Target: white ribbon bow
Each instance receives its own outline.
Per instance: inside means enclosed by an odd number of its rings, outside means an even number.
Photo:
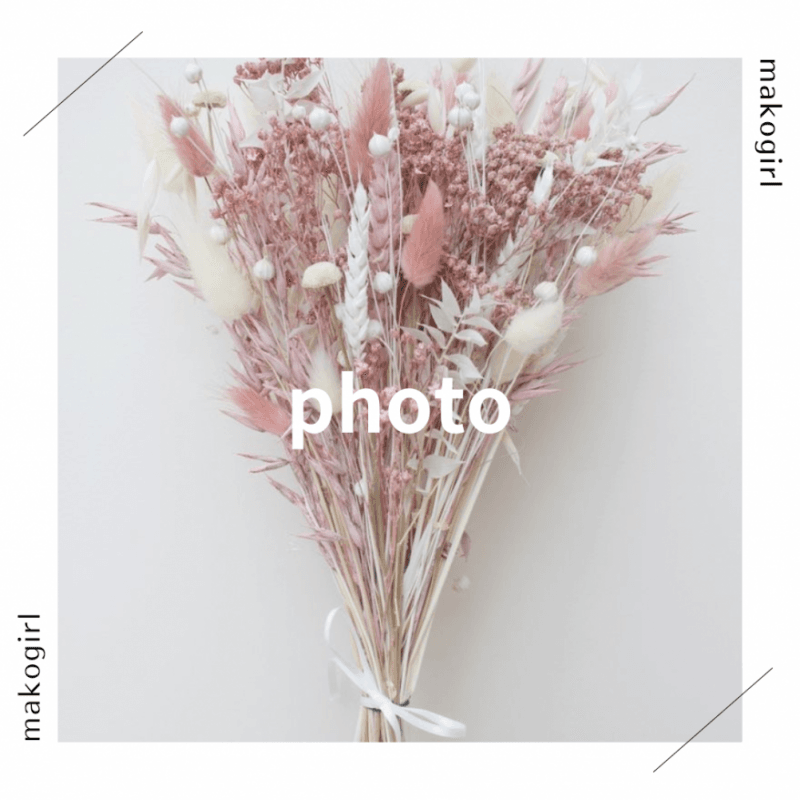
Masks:
[[[363,707],[380,711],[388,721],[398,741],[402,740],[402,735],[399,720],[404,720],[409,724],[419,729],[438,736],[450,738],[460,738],[465,736],[466,729],[464,724],[430,711],[397,704],[390,700],[380,689],[375,678],[369,669],[363,650],[357,635],[353,635],[362,669],[358,670],[346,663],[333,647],[331,643],[331,631],[336,614],[342,608],[334,608],[328,615],[325,625],[324,637],[331,654],[331,662],[354,684],[362,691],[361,703]]]

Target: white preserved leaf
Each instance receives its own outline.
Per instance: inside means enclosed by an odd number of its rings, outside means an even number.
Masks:
[[[461,354],[454,354],[449,356],[449,360],[457,366],[459,374],[462,380],[466,382],[470,382],[476,380],[482,380],[483,376],[468,356]]]
[[[461,310],[457,300],[454,294],[446,282],[443,279],[441,283],[442,293],[441,307],[451,316],[455,318],[461,316]]]
[[[427,325],[423,325],[423,326],[432,339],[433,338],[440,348],[444,347],[446,342],[444,334],[438,329]]]
[[[401,326],[401,331],[411,336],[421,342],[425,344],[430,344],[430,339],[428,335],[422,330],[414,328],[406,327]]]
[[[521,476],[522,474],[521,463],[519,453],[508,431],[503,431],[502,442],[507,452],[516,466]]]
[[[482,317],[472,317],[465,321],[466,324],[472,327],[488,330],[495,334],[499,335],[499,332],[495,326],[488,320]]]
[[[483,336],[478,331],[468,328],[459,331],[454,334],[455,338],[481,347],[485,346],[487,343]]]
[[[437,326],[440,330],[448,333],[453,331],[455,327],[454,321],[448,313],[434,304],[432,302],[430,306],[431,313]]]
[[[423,461],[423,467],[427,470],[430,477],[435,478],[441,478],[447,476],[458,468],[464,462],[443,456],[433,455],[429,455]]]

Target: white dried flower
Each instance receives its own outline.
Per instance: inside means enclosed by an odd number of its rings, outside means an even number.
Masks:
[[[393,146],[391,140],[386,136],[375,133],[370,139],[368,146],[369,151],[373,157],[378,158],[382,157],[391,152]]]
[[[393,126],[388,130],[387,135],[389,139],[392,143],[396,142],[399,136],[399,129],[397,126]]]
[[[371,318],[368,323],[366,333],[366,339],[369,340],[380,338],[383,332],[383,327],[380,321],[377,319]]]
[[[209,231],[209,235],[214,242],[221,245],[225,244],[231,239],[231,233],[225,224],[221,222],[218,222],[211,226]]]
[[[379,271],[374,275],[372,283],[375,291],[380,294],[385,294],[391,291],[394,285],[394,279],[391,273],[384,271]]]
[[[295,104],[292,108],[291,113],[292,117],[296,120],[301,120],[306,117],[307,113],[305,107],[299,104]]]
[[[471,110],[461,106],[455,106],[448,113],[448,122],[457,130],[461,130],[469,127],[472,123],[473,119]]]
[[[574,258],[575,261],[580,267],[585,268],[591,267],[597,260],[597,253],[594,247],[590,246],[581,246],[576,252]]]
[[[303,288],[310,289],[320,289],[337,283],[342,279],[343,274],[339,267],[330,262],[316,262],[305,269],[302,277],[301,284]]]
[[[481,100],[480,96],[475,92],[469,92],[464,94],[462,98],[461,102],[463,106],[472,110],[477,109],[480,104]]]
[[[467,83],[461,83],[456,86],[454,93],[457,102],[462,103],[465,96],[469,94],[475,94],[475,89],[471,84]]]
[[[265,257],[255,263],[252,270],[255,277],[267,281],[272,279],[275,274],[275,268],[271,261]]]
[[[203,72],[199,65],[194,63],[190,63],[185,67],[184,74],[185,79],[190,83],[194,84],[199,83],[203,76]]]
[[[214,108],[224,108],[227,104],[227,99],[225,93],[218,91],[209,90],[200,92],[194,96],[192,103],[197,107]]]
[[[323,130],[329,126],[333,120],[332,115],[326,110],[316,106],[308,115],[308,121],[313,130],[318,131]]]
[[[190,123],[185,117],[174,117],[170,122],[169,127],[171,134],[178,138],[184,138],[190,131]]]
[[[534,292],[541,302],[533,307],[519,311],[511,321],[505,333],[504,339],[513,350],[524,355],[531,355],[544,348],[561,327],[564,307],[563,302],[554,284],[547,282],[537,284]]]

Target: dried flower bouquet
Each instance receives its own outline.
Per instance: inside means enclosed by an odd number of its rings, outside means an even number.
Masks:
[[[495,453],[502,444],[520,466],[494,389],[507,399],[513,415],[533,397],[554,391],[554,378],[571,364],[558,350],[583,301],[647,274],[656,257],[644,253],[657,236],[681,232],[681,217],[662,210],[673,184],[669,173],[646,183],[646,168],[681,151],[677,146],[641,138],[640,125],[664,111],[683,89],[657,101],[639,95],[639,71],[618,82],[591,64],[577,84],[562,76],[539,103],[541,61],[528,61],[509,91],[476,60],[458,60],[424,78],[409,75],[385,59],[366,67],[362,86],[335,87],[320,59],[259,60],[240,65],[234,78],[237,98],[206,87],[200,67],[192,62],[184,73],[193,90],[188,104],[159,90],[151,109],[140,110],[138,122],[149,159],[139,211],[117,209],[105,220],[137,230],[142,257],[155,267],[152,277],[172,276],[225,320],[238,360],[228,414],[284,443],[283,456],[253,456],[271,484],[302,511],[340,590],[353,638],[355,663],[334,654],[334,663],[363,691],[357,740],[402,741],[404,722],[443,736],[463,735],[462,724],[410,706],[441,593],[455,559],[470,549],[465,528]],[[295,411],[292,392],[322,389],[330,399],[331,423],[323,427],[324,406],[318,399]],[[353,391],[373,390],[376,396],[356,402],[354,414],[342,397],[342,373],[353,373]],[[406,388],[423,394],[398,406],[404,431],[389,423],[393,397]],[[299,491],[271,477],[282,468],[292,471]],[[303,448],[292,447],[292,428],[304,428]],[[170,201],[166,222],[154,215],[158,202]],[[462,394],[455,402],[443,400],[445,385]],[[338,100],[350,90],[350,108]]]

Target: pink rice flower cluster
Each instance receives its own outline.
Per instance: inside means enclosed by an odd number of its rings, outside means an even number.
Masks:
[[[508,92],[506,117],[496,119],[478,71],[466,64],[414,79],[385,59],[368,68],[361,87],[344,87],[356,101],[348,111],[337,106],[325,63],[319,59],[258,60],[237,67],[238,105],[257,126],[248,133],[234,104],[206,108],[182,128],[180,107],[171,97],[157,97],[155,116],[193,184],[185,203],[192,221],[175,233],[146,215],[114,208],[110,222],[144,230],[157,243],[145,256],[158,278],[168,274],[198,296],[237,291],[227,323],[237,361],[228,412],[244,424],[281,441],[283,457],[263,456],[262,472],[284,467],[292,470],[298,491],[268,478],[302,512],[309,526],[301,534],[315,540],[337,579],[370,670],[387,697],[400,704],[413,693],[437,598],[465,535],[465,525],[492,454],[508,434],[482,434],[469,424],[468,404],[480,389],[497,388],[517,407],[553,389],[555,377],[571,364],[560,352],[566,330],[584,301],[646,274],[657,256],[644,254],[659,235],[681,232],[680,215],[652,216],[648,167],[681,151],[664,141],[642,141],[634,124],[635,107],[613,80],[575,92],[564,75],[538,106],[540,62],[529,61]],[[289,441],[292,390],[328,390],[336,407],[331,425],[294,451]],[[376,389],[380,398],[380,432],[368,432],[366,402],[357,403],[353,433],[345,433],[335,399],[341,371],[353,370],[356,388]],[[420,390],[431,403],[430,425],[418,434],[402,434],[386,422],[389,400],[401,387]],[[464,393],[453,409],[465,432],[453,435],[442,430],[440,401],[433,395],[447,377]],[[378,712],[364,710],[363,738],[393,738]],[[313,421],[319,410],[307,403],[304,418]],[[489,422],[497,410],[488,403],[482,413]],[[403,408],[414,418],[413,402]]]

